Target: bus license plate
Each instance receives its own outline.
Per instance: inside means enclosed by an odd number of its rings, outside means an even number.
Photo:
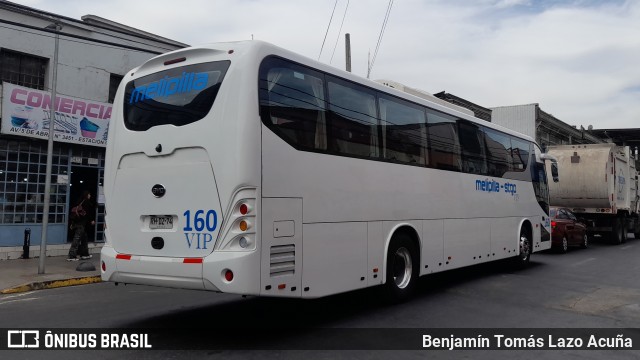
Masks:
[[[150,216],[150,221],[149,228],[152,229],[172,229],[173,227],[173,217],[171,216]]]

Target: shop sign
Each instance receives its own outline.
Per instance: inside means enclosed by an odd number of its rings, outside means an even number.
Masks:
[[[54,141],[102,147],[106,147],[107,136],[112,109],[112,104],[86,100],[62,95],[58,95],[55,102]],[[44,139],[48,139],[50,126],[50,115],[51,93],[15,85],[3,82],[2,121],[0,129],[0,133]]]

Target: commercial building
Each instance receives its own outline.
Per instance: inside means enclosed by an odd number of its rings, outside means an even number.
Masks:
[[[78,20],[0,0],[0,92],[1,100],[0,151],[0,248],[22,246],[25,230],[30,229],[30,240],[33,245],[40,245],[44,207],[48,133],[51,126],[50,109],[53,85],[56,91],[54,128],[55,140],[53,148],[47,244],[63,244],[67,243],[69,210],[83,190],[89,190],[97,201],[96,219],[97,223],[89,239],[102,242],[104,215],[102,188],[105,149],[112,103],[119,84],[125,73],[155,55],[185,47],[188,45],[92,15],[87,15]],[[54,67],[58,75],[54,82]]]

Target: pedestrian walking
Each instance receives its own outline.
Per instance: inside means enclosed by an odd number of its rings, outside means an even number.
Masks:
[[[71,209],[70,218],[70,229],[73,233],[73,238],[71,246],[69,250],[67,261],[78,261],[78,256],[82,259],[89,259],[93,256],[88,253],[87,231],[87,227],[89,224],[94,225],[95,223],[94,217],[95,211],[95,206],[91,198],[91,194],[89,191],[85,190],[75,206]]]

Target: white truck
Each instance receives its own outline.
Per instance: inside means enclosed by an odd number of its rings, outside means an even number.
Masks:
[[[636,169],[636,161],[628,146],[620,146],[608,144],[592,144],[551,146],[547,148],[549,154],[556,157],[560,176],[560,182],[549,182],[550,200],[551,205],[569,208],[580,218],[584,218],[587,224],[588,235],[608,236],[612,242],[619,244],[625,242],[628,232],[633,232],[636,239],[640,239],[640,232],[638,180],[638,173]]]

